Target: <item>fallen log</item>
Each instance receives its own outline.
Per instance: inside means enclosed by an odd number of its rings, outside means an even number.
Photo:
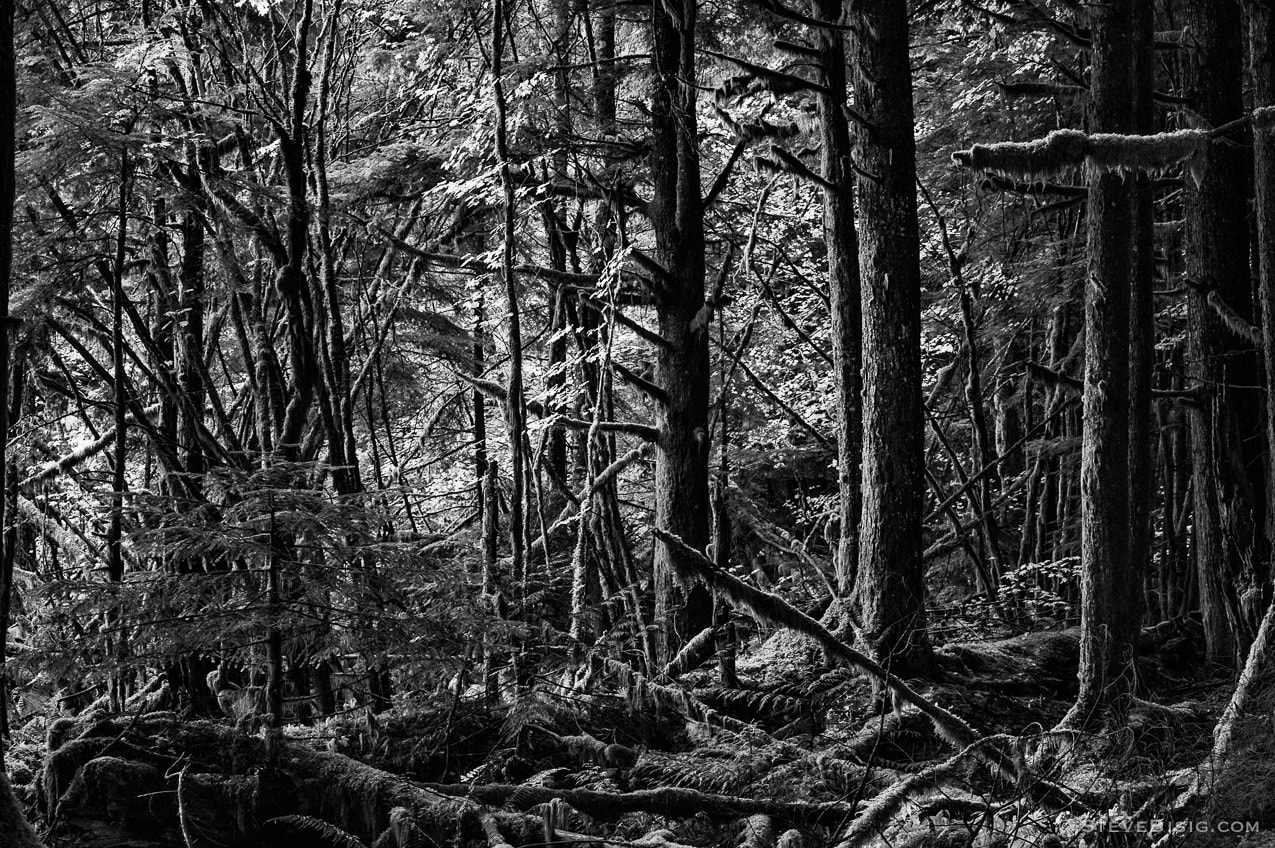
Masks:
[[[855,805],[844,802],[803,802],[756,799],[709,793],[678,787],[666,787],[622,793],[613,793],[582,789],[552,789],[545,787],[499,784],[479,785],[457,784],[420,784],[431,791],[454,797],[463,797],[487,806],[512,805],[526,809],[558,799],[585,814],[595,818],[612,819],[630,812],[649,812],[673,818],[688,818],[701,814],[717,819],[726,820],[762,815],[786,822],[807,824],[839,823],[856,813]]]
[[[189,834],[198,833],[201,844],[251,844],[260,848],[290,848],[296,844],[293,826],[307,817],[330,824],[366,844],[396,845],[407,831],[428,833],[447,843],[486,842],[491,835],[483,820],[498,823],[511,846],[543,843],[542,817],[489,808],[471,798],[448,795],[333,752],[317,750],[299,742],[284,741],[271,768],[266,741],[211,722],[183,723],[169,717],[143,719],[134,723],[126,718],[96,722],[87,735],[71,739],[50,752],[45,774],[52,806],[57,812],[51,838],[86,848],[106,848],[123,844],[148,848],[186,845]],[[21,813],[6,783],[0,785],[0,847],[44,848],[32,833],[21,830]],[[563,841],[603,844],[605,839],[558,830]],[[657,836],[651,843],[662,845],[669,840]]]

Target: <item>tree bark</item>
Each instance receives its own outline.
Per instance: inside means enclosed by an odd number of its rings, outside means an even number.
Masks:
[[[893,0],[859,0],[850,10],[853,79],[856,106],[867,124],[860,131],[854,159],[859,170],[873,177],[859,184],[859,263],[862,289],[863,431],[863,492],[859,568],[854,596],[860,625],[874,658],[897,669],[928,670],[934,663],[925,628],[924,591],[921,555],[924,451],[921,382],[919,236],[907,4]]]
[[[1117,603],[1138,623],[1146,606],[1143,587],[1150,569],[1152,537],[1151,510],[1156,489],[1153,450],[1155,442],[1152,407],[1155,331],[1154,280],[1155,272],[1154,239],[1154,191],[1149,174],[1138,174],[1133,188],[1131,232],[1133,258],[1130,276],[1129,331],[1129,434],[1128,457],[1129,509],[1129,575],[1116,583],[1122,594]],[[1143,135],[1155,133],[1155,90],[1154,3],[1135,3],[1133,10],[1133,69],[1134,131]]]
[[[13,227],[15,188],[15,131],[17,102],[14,27],[15,3],[10,0],[0,0],[0,317],[4,318],[4,326],[0,331],[0,382],[0,433],[5,437],[0,447],[0,493],[8,490],[7,436],[9,428],[8,407],[11,346],[8,325],[9,295],[12,281]],[[7,704],[9,683],[5,668],[13,586],[13,572],[14,560],[9,551],[0,551],[0,703]],[[0,498],[0,529],[15,517],[6,515],[5,503],[8,498]],[[12,797],[6,781],[0,788],[0,803]],[[4,748],[0,744],[0,771],[4,765]],[[25,835],[15,824],[15,841]],[[17,821],[25,826],[19,812]],[[8,534],[0,533],[0,538],[7,538]]]
[[[1203,392],[1201,402],[1193,408],[1191,446],[1194,483],[1194,547],[1208,654],[1212,661],[1231,665],[1245,626],[1238,616],[1235,581],[1247,578],[1245,562],[1257,562],[1258,495],[1262,494],[1261,461],[1252,443],[1262,443],[1258,412],[1262,404],[1246,386],[1258,385],[1259,369],[1252,352],[1238,350],[1207,298],[1212,291],[1243,318],[1253,320],[1248,254],[1245,171],[1242,149],[1233,143],[1210,144],[1200,173],[1186,184],[1186,273],[1194,282],[1188,303],[1187,363],[1190,386]],[[1192,37],[1183,61],[1184,94],[1191,108],[1214,127],[1243,115],[1242,91],[1240,4],[1193,0],[1185,4],[1183,24]]]
[[[9,470],[6,454],[9,425],[8,416],[10,342],[8,328],[9,295],[12,279],[13,235],[13,214],[15,194],[16,65],[14,35],[14,1],[2,0],[0,4],[0,317],[5,317],[5,326],[0,333],[0,399],[0,433],[5,437],[0,447],[0,492],[7,492]],[[43,844],[32,830],[16,800],[4,769],[4,748],[0,744],[0,844],[14,848],[42,848]],[[10,621],[14,563],[12,535],[3,531],[4,550],[0,552],[0,670],[7,658],[7,637]],[[8,496],[0,498],[0,529],[15,517],[7,514]],[[0,702],[8,703],[8,681],[6,675],[0,677]]]
[[[708,479],[711,438],[709,426],[710,373],[708,321],[701,311],[705,309],[705,250],[696,110],[694,31],[698,8],[696,0],[653,0],[651,7],[654,83],[651,103],[652,139],[651,163],[653,194],[649,207],[657,246],[657,259],[667,273],[656,281],[658,324],[663,343],[657,346],[655,381],[664,394],[657,406],[658,439],[655,475],[655,526],[671,533],[699,552],[710,542],[710,497]],[[677,585],[687,579],[683,555],[662,542],[655,542],[656,617],[663,623],[663,661],[676,652],[681,642],[712,624],[712,599],[702,584]]]
[[[841,29],[829,28],[819,30],[820,68],[825,89],[818,94],[821,148],[821,175],[825,181],[823,227],[826,247],[834,365],[837,378],[836,405],[840,533],[834,566],[838,591],[845,597],[853,588],[858,567],[862,480],[862,343],[861,288],[858,262],[859,242],[854,217],[854,173],[851,161],[852,145],[845,110],[847,103],[847,85],[845,39]],[[842,0],[813,0],[813,10],[817,18],[834,24],[840,20],[843,10]]]
[[[1129,416],[1129,292],[1132,212],[1130,184],[1122,174],[1104,173],[1090,166],[1088,170],[1088,226],[1085,298],[1085,346],[1081,470],[1081,647],[1078,698],[1062,724],[1086,727],[1110,705],[1120,710],[1132,684],[1131,664],[1138,624],[1119,604],[1121,581],[1128,578],[1129,538],[1128,428]],[[1090,127],[1093,132],[1129,133],[1132,127],[1133,0],[1114,0],[1090,11],[1092,36]]]
[[[503,195],[500,279],[503,283],[508,317],[510,364],[507,388],[507,419],[509,434],[512,486],[509,515],[512,578],[517,582],[519,593],[525,593],[527,575],[525,571],[525,492],[526,488],[524,447],[525,433],[525,405],[523,395],[521,320],[514,268],[516,200],[508,149],[506,125],[506,103],[502,76],[503,72],[505,33],[508,28],[508,10],[502,0],[494,0],[493,11],[492,58],[493,98],[496,117],[495,142]]]
[[[1268,458],[1275,457],[1275,394],[1271,389],[1275,384],[1275,133],[1268,125],[1254,130],[1254,179],[1257,240],[1258,289],[1261,309],[1261,329],[1263,340],[1263,366],[1266,387],[1266,450]],[[1254,107],[1275,105],[1275,11],[1267,2],[1245,3],[1247,12],[1249,69],[1254,91]],[[1267,507],[1265,532],[1269,544],[1275,544],[1275,483],[1275,474],[1268,469],[1266,496]],[[1262,589],[1268,596],[1271,575],[1267,571]]]

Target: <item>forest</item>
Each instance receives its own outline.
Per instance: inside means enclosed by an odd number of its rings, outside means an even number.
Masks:
[[[1067,848],[1275,845],[1275,2],[1249,0],[0,0],[0,525],[0,848]]]

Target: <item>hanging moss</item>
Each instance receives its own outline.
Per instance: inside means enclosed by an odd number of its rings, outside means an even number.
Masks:
[[[1036,181],[1063,175],[1079,167],[1086,152],[1088,136],[1079,130],[1064,129],[1052,132],[1044,138],[1026,142],[1007,142],[985,145],[974,145],[971,149],[953,152],[952,158],[955,163],[969,169],[997,173],[1013,179]]]
[[[1176,164],[1192,160],[1203,155],[1209,142],[1209,134],[1199,130],[1181,130],[1145,136],[1112,134],[1096,134],[1089,137],[1088,162],[1098,170],[1126,173],[1161,173]]]
[[[1041,181],[1073,173],[1086,164],[1100,172],[1139,173],[1160,173],[1179,163],[1196,161],[1205,151],[1211,135],[1203,130],[1182,130],[1151,135],[1088,134],[1072,128],[1053,131],[1044,138],[1026,142],[1008,142],[975,146],[952,154],[953,161],[962,167],[1001,175],[1014,180]]]

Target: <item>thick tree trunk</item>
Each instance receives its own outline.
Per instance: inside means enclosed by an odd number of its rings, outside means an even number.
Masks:
[[[1088,168],[1087,280],[1085,290],[1085,362],[1081,470],[1081,648],[1078,698],[1062,723],[1084,727],[1111,705],[1120,710],[1132,684],[1131,659],[1136,646],[1137,622],[1120,606],[1121,584],[1128,576],[1129,548],[1129,449],[1129,305],[1132,219],[1131,184],[1123,175]],[[1129,133],[1132,129],[1133,0],[1115,0],[1091,11],[1092,52],[1090,125],[1093,132]]]
[[[837,589],[844,596],[852,590],[858,566],[861,501],[862,421],[862,333],[858,238],[854,218],[854,173],[851,161],[852,146],[845,110],[847,95],[845,40],[841,30],[829,28],[819,31],[820,67],[825,88],[818,96],[821,146],[821,175],[828,184],[824,191],[824,235],[826,243],[833,354],[837,379],[836,405],[840,534],[835,562]],[[817,18],[834,23],[841,19],[842,0],[814,0],[813,9]]]
[[[1133,254],[1129,310],[1129,421],[1128,474],[1130,490],[1129,515],[1129,572],[1127,578],[1117,581],[1122,594],[1118,604],[1137,622],[1145,606],[1143,587],[1150,568],[1152,535],[1151,510],[1156,489],[1153,456],[1155,437],[1153,430],[1152,397],[1155,331],[1155,312],[1153,290],[1155,267],[1154,244],[1154,193],[1149,175],[1139,174],[1134,185],[1131,234]],[[1142,135],[1155,132],[1154,85],[1155,81],[1154,8],[1153,3],[1135,3],[1133,11],[1133,65],[1134,131]]]
[[[1203,394],[1193,412],[1191,445],[1194,481],[1194,549],[1209,657],[1213,661],[1232,664],[1244,624],[1238,617],[1235,583],[1246,570],[1244,562],[1257,562],[1258,497],[1262,494],[1259,420],[1261,403],[1250,388],[1260,382],[1256,356],[1237,349],[1206,296],[1212,291],[1247,321],[1253,318],[1247,239],[1245,167],[1242,148],[1232,143],[1210,144],[1198,181],[1187,180],[1185,201],[1187,238],[1186,273],[1195,282],[1189,301],[1187,363],[1190,386]],[[1184,24],[1191,37],[1183,59],[1184,94],[1191,108],[1214,127],[1241,116],[1241,26],[1239,4],[1192,0],[1184,5]]]
[[[1270,390],[1275,384],[1275,134],[1270,127],[1258,127],[1254,135],[1254,167],[1255,213],[1257,229],[1257,257],[1263,345],[1263,365],[1266,387],[1266,449],[1269,467],[1275,454],[1275,391]],[[1275,10],[1268,3],[1248,3],[1248,37],[1250,70],[1255,107],[1275,105]],[[1265,529],[1268,545],[1275,543],[1275,474],[1268,468],[1266,499],[1267,507]],[[1261,590],[1268,595],[1271,575],[1267,572]]]
[[[861,0],[852,6],[850,16],[855,102],[867,125],[861,129],[855,156],[858,169],[873,176],[859,185],[859,261],[862,287],[863,431],[863,493],[859,567],[854,596],[861,628],[874,656],[898,669],[926,670],[933,662],[926,631],[921,550],[924,486],[921,378],[919,238],[907,4],[893,0]]]
[[[653,69],[656,77],[651,105],[653,139],[651,161],[653,192],[650,209],[657,245],[657,259],[668,273],[656,283],[659,331],[664,341],[657,349],[655,382],[664,394],[656,405],[659,436],[655,475],[655,524],[701,552],[710,540],[710,500],[708,478],[711,435],[708,430],[710,391],[709,339],[705,308],[705,251],[696,111],[694,30],[697,13],[697,0],[653,1],[652,6]],[[711,625],[713,606],[708,591],[698,584],[678,585],[687,572],[680,553],[656,541],[655,558],[656,615],[663,625],[665,661],[684,640]]]

